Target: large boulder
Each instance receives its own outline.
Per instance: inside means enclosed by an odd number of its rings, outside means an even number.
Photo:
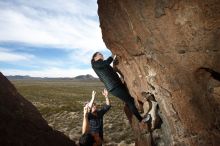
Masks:
[[[41,115],[34,105],[28,101],[18,93],[14,86],[10,82],[1,72],[0,74],[0,130],[0,145],[3,146],[75,146],[75,142],[71,141],[70,139],[60,132],[52,129],[42,117]]]
[[[137,137],[136,145],[155,145],[198,146],[218,146],[220,143],[220,86],[219,77],[215,78],[214,74],[219,74],[220,70],[220,0],[199,0],[186,1],[182,0],[178,1],[172,0],[98,0],[98,12],[100,20],[100,26],[102,30],[103,39],[106,45],[117,57],[118,63],[114,65],[122,76],[130,92],[133,96],[138,104],[139,108],[142,109],[146,102],[145,98],[148,93],[152,94],[158,104],[157,115],[162,121],[156,123],[155,128],[149,130],[144,134],[138,126],[136,119],[131,116],[128,111],[126,112]]]

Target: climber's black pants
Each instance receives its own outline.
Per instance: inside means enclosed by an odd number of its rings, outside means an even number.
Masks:
[[[118,86],[109,92],[113,95],[117,97],[123,101],[127,104],[129,109],[136,117],[139,121],[142,121],[143,118],[142,118],[137,109],[134,102],[134,98],[132,97],[131,96],[128,91],[124,85],[119,85],[121,86]]]

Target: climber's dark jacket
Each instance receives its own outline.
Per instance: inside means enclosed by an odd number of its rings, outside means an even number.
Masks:
[[[111,57],[107,58],[109,59],[103,60],[93,61],[92,63],[92,67],[96,73],[97,75],[104,84],[107,90],[110,91],[114,89],[116,87],[122,84],[122,83],[118,75],[113,69],[110,65],[113,60],[113,58]]]

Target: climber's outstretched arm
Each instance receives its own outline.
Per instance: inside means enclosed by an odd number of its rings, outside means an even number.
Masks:
[[[84,134],[88,132],[89,130],[89,124],[88,117],[89,109],[88,105],[89,104],[85,105],[84,109],[83,118],[82,130],[82,134]]]
[[[91,110],[91,108],[93,104],[95,99],[96,91],[93,90],[92,93],[92,97],[89,103],[88,102],[88,106]]]

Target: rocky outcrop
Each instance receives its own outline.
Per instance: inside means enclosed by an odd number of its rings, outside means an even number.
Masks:
[[[3,146],[73,146],[76,144],[63,134],[61,132],[53,130],[42,117],[38,110],[28,101],[21,96],[16,90],[15,88],[8,80],[4,75],[0,73],[0,130],[0,145]]]
[[[220,69],[220,0],[199,0],[186,1],[164,0],[98,0],[98,12],[104,41],[106,45],[117,57],[118,62],[115,65],[119,72],[122,76],[130,92],[136,100],[141,110],[145,109],[144,105],[151,107],[152,103],[145,95],[148,93],[152,94],[158,104],[157,109],[157,119],[162,119],[157,122],[154,129],[149,128],[145,134],[138,126],[136,119],[131,116],[126,109],[127,114],[137,138],[136,145],[155,145],[198,146],[218,146],[220,142],[220,83],[219,78],[214,75],[214,72],[219,73]]]

